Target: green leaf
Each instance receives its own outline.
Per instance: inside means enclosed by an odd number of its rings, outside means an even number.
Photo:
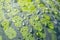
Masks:
[[[46,14],[43,14],[43,15],[46,20],[50,20],[50,16]]]
[[[40,31],[42,31],[43,28],[40,22],[40,18],[37,16],[35,15],[30,18],[30,22],[34,29]]]
[[[50,29],[54,29],[54,24],[51,22],[49,22],[48,26]]]
[[[24,27],[22,27],[20,31],[21,32],[23,37],[27,36],[29,34],[28,31],[28,27],[26,26]]]
[[[33,36],[30,34],[24,39],[27,40],[35,40]]]
[[[17,33],[16,32],[12,27],[10,27],[6,30],[5,31],[6,36],[7,35],[9,39],[11,39],[15,38]]]
[[[9,21],[5,19],[4,19],[1,24],[3,24],[1,25],[5,27],[6,25],[8,28],[9,24]]]
[[[4,19],[1,24],[2,24],[4,30],[7,30],[9,26],[10,23],[9,22],[7,19]]]
[[[41,38],[46,38],[46,34],[41,32],[38,32],[35,34]]]
[[[39,22],[35,22],[34,26],[33,27],[35,30],[42,31],[43,27]]]
[[[12,19],[12,20],[14,23],[16,27],[20,27],[21,26],[22,18],[21,18],[18,16],[14,16]]]

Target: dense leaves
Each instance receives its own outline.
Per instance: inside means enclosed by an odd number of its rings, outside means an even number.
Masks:
[[[60,40],[60,7],[59,3],[60,5],[60,0],[0,0],[0,30],[3,30],[1,31],[0,32],[0,40]]]

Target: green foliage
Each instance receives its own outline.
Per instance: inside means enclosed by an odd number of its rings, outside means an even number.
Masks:
[[[42,3],[41,3],[37,5],[42,8],[46,6]]]
[[[4,19],[1,24],[2,24],[4,30],[7,30],[9,26],[9,21],[6,19]]]
[[[42,24],[46,25],[47,24],[50,22],[50,16],[49,16],[46,14],[44,14],[42,19],[40,20]]]
[[[2,34],[2,37],[1,35],[0,36],[0,40],[3,40],[1,39],[5,38],[5,37],[3,37],[5,34],[6,36],[7,39],[8,38],[10,40],[20,40],[20,37],[22,37],[22,39],[21,40],[37,40],[37,38],[41,39],[40,38],[43,40],[46,40],[47,37],[45,36],[50,36],[47,34],[51,34],[50,37],[51,35],[51,40],[57,40],[56,34],[57,32],[55,29],[55,22],[54,23],[55,19],[57,23],[56,24],[59,24],[57,25],[56,26],[58,26],[58,30],[59,30],[59,26],[60,16],[60,4],[59,6],[60,2],[59,0],[54,0],[56,1],[52,0],[0,0],[0,26],[1,30],[4,30],[2,31],[1,32],[0,34],[1,34]],[[22,23],[22,21],[24,23],[24,27]],[[4,33],[6,34],[2,33],[2,32],[6,32]],[[20,33],[23,35],[18,34]],[[13,26],[15,27],[10,27]],[[20,16],[21,14],[21,18]],[[53,16],[53,20],[52,18]],[[27,24],[28,22],[28,26]],[[16,7],[13,7],[14,6]]]
[[[19,12],[18,9],[13,9],[9,10],[9,9],[6,11],[12,11],[7,13],[9,14],[6,15],[10,16],[10,17],[15,15]]]
[[[53,11],[56,10],[56,6],[54,2],[51,0],[50,1],[48,0],[45,2],[51,6],[51,10]]]
[[[45,5],[46,4],[40,3],[36,5],[38,6],[37,7],[43,11],[41,12],[45,12],[49,10],[48,9]]]
[[[41,32],[38,32],[35,34],[41,38],[46,38],[46,34]]]
[[[0,40],[2,40],[2,36],[0,36]]]
[[[35,30],[42,31],[43,28],[39,20],[39,17],[35,15],[36,16],[33,16],[30,20],[31,25],[32,25]]]
[[[27,40],[35,40],[33,36],[30,34],[24,39]]]
[[[10,3],[11,0],[5,0],[6,3]]]
[[[42,31],[43,27],[39,22],[35,22],[33,26],[33,28],[39,31]]]
[[[57,15],[59,13],[55,11],[54,10],[54,14]]]
[[[20,31],[22,35],[25,40],[34,40],[34,38],[29,32],[29,30],[27,26],[23,26],[25,27],[22,27]]]
[[[49,21],[48,26],[50,29],[54,29],[54,25],[51,21],[50,23]]]
[[[43,16],[46,20],[50,20],[50,16],[46,14],[43,14]]]
[[[33,15],[30,19],[30,22],[37,21],[41,20],[40,19],[37,15]]]
[[[8,28],[9,24],[9,21],[5,19],[6,20],[2,21],[2,26],[6,27],[7,26]]]
[[[39,4],[40,2],[40,0],[34,0],[36,1],[34,2]]]
[[[22,11],[28,11],[30,9],[27,7],[22,7]]]
[[[4,2],[4,0],[0,0],[0,3]]]
[[[29,6],[29,11],[31,12],[35,12],[36,10],[35,6],[32,4],[30,5]]]
[[[24,1],[18,0],[18,4],[20,5],[21,9],[23,12],[27,12],[31,13],[36,11],[36,9],[34,5],[33,6],[33,2],[30,1],[32,0],[24,0],[26,1],[22,0]]]
[[[49,21],[45,20],[47,19],[42,18],[41,21],[42,24],[46,25]]]
[[[21,26],[22,18],[21,18],[18,16],[14,16],[12,19],[12,20],[14,23],[16,27],[20,27]]]
[[[5,29],[5,33],[9,39],[11,39],[15,38],[17,33],[16,32],[12,27],[9,27],[6,31]]]
[[[59,2],[60,2],[60,0],[56,0]]]
[[[28,35],[29,34],[28,31],[28,27],[26,26],[27,27],[22,27],[20,31],[21,32],[23,37]]]
[[[28,4],[23,7],[21,7],[22,11],[25,12],[30,12],[31,13],[36,11],[36,10],[35,6],[31,3],[29,4]]]
[[[51,33],[56,33],[54,30],[48,29],[48,32]]]
[[[23,6],[31,2],[33,0],[18,0],[18,4],[21,6]]]

